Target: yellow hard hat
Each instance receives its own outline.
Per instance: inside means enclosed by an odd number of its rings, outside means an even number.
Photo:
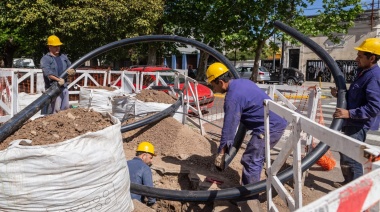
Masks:
[[[223,64],[219,62],[217,62],[212,64],[207,68],[206,75],[208,83],[210,83],[218,77],[227,72],[228,72],[228,68]]]
[[[48,37],[47,41],[47,45],[52,46],[59,46],[64,44],[62,43],[61,43],[60,39],[56,36],[54,35],[52,35]]]
[[[369,38],[365,40],[359,47],[355,47],[355,49],[359,51],[368,52],[373,54],[380,55],[380,38]]]
[[[154,147],[151,143],[147,141],[144,141],[140,143],[137,148],[136,152],[144,152],[149,153],[153,155],[155,155],[154,148]]]

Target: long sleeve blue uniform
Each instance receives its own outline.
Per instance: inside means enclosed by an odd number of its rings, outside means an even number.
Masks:
[[[64,54],[62,54],[56,57],[52,56],[51,53],[47,53],[41,58],[40,62],[43,73],[45,85],[45,89],[49,88],[53,82],[48,76],[51,75],[55,76],[55,77],[59,78],[62,73],[71,65],[71,63],[67,56]],[[67,88],[67,84],[66,82],[63,86],[64,88],[59,96],[52,101],[50,106],[51,108],[50,109],[46,108],[43,110],[47,110],[49,111],[44,111],[43,114],[52,113],[56,113],[60,111],[60,110],[64,110],[69,108],[69,92]]]
[[[380,118],[379,116],[380,108],[380,69],[377,64],[366,70],[359,70],[358,74],[352,83],[346,95],[347,103],[347,108],[350,118],[346,119],[345,120],[342,130],[345,134],[360,141],[365,141],[368,130],[378,130]],[[352,180],[344,174],[345,182],[349,182],[358,178],[363,175],[363,169],[362,164],[343,154],[340,154],[340,164],[343,165],[349,166],[352,173]]]
[[[129,169],[130,179],[132,183],[139,184],[151,187],[153,187],[152,173],[150,167],[143,162],[139,157],[135,157],[131,160],[127,161],[127,164]],[[132,199],[136,199],[140,201],[140,202],[144,202],[144,196],[142,196],[138,194],[131,193],[131,195]],[[148,199],[147,204],[150,205],[154,204],[157,200],[155,198],[147,197]]]
[[[355,79],[352,83],[347,93],[347,108],[350,114],[350,119],[346,119],[344,126],[354,126],[363,128],[369,130],[378,130],[379,126],[379,121],[378,117],[380,110],[380,69],[377,64],[365,71],[360,71]]]
[[[244,124],[248,130],[252,130],[252,136],[242,157],[241,162],[243,166],[242,184],[254,183],[259,181],[262,168],[265,157],[265,143],[262,136],[264,133],[264,108],[263,104],[265,99],[270,99],[270,97],[254,83],[252,81],[245,79],[235,79],[230,81],[225,98],[224,107],[225,114],[221,140],[218,150],[219,151],[227,145],[227,149],[231,148],[233,143],[237,128],[240,122]],[[270,112],[270,133],[271,147],[273,147],[280,139],[287,125],[286,120],[272,112]]]

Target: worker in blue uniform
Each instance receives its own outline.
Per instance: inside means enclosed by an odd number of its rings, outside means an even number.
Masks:
[[[380,58],[380,38],[367,38],[360,46],[355,48],[358,51],[356,60],[358,67],[357,75],[351,84],[346,95],[347,109],[337,108],[333,115],[334,118],[340,118],[345,120],[342,129],[344,134],[363,142],[365,142],[368,130],[378,130],[379,126],[380,98],[380,69],[377,63]],[[335,182],[334,187],[340,187],[358,178],[363,175],[363,168],[362,164],[345,155],[340,152],[340,160],[341,170],[344,178],[344,182]],[[337,96],[337,92],[336,88],[331,88],[331,94],[335,97]]]
[[[127,161],[130,177],[131,182],[137,184],[153,187],[152,173],[150,167],[152,163],[153,156],[155,156],[154,147],[151,143],[147,141],[142,141],[138,146],[136,150],[136,156],[131,160]],[[138,194],[131,193],[132,199],[136,199],[141,202],[146,203],[149,207],[156,203],[156,198],[146,197],[147,201],[146,202],[145,197]]]
[[[224,169],[225,153],[229,151],[233,144],[235,135],[240,122],[243,123],[248,130],[252,130],[252,136],[241,159],[241,163],[243,167],[242,179],[241,183],[244,185],[259,182],[265,157],[264,122],[264,106],[263,104],[265,99],[270,99],[270,97],[253,82],[247,79],[232,79],[232,75],[224,64],[217,62],[208,67],[206,74],[208,82],[213,88],[214,92],[219,93],[226,93],[224,103],[224,120],[220,144],[218,148],[218,154],[215,160],[215,166]],[[287,120],[270,111],[270,141],[271,149],[279,141],[287,125]]]

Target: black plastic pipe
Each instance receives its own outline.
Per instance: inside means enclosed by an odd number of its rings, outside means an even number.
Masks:
[[[181,191],[152,188],[135,184],[131,184],[131,191],[143,195],[167,200],[186,201],[195,201],[199,202],[220,200],[227,199],[242,199],[266,190],[266,184],[264,180],[257,183],[226,189],[214,191]],[[337,107],[346,108],[346,102],[345,98],[346,88],[345,81],[342,73],[336,63],[326,51],[313,41],[296,30],[278,21],[273,24],[279,29],[290,35],[301,42],[308,47],[320,57],[331,71],[338,89],[339,93],[337,100]],[[321,142],[302,160],[301,169],[304,171],[311,167],[318,159],[324,155],[329,148],[327,145]],[[290,167],[278,174],[278,177],[283,183],[291,179],[293,175],[292,171],[292,167]],[[340,130],[343,124],[342,120],[334,119],[330,127],[335,130]]]
[[[182,191],[153,188],[131,183],[131,192],[153,197],[164,199],[182,201],[210,201],[226,199],[238,199],[251,196],[265,190],[266,186],[264,180],[258,183],[215,191]],[[191,39],[175,36],[155,35],[153,36],[144,36],[117,41],[94,50],[72,64],[69,68],[76,68],[86,61],[100,54],[115,48],[122,46],[140,42],[164,41],[173,42],[180,42],[192,45],[208,53],[226,65],[236,79],[240,77],[234,68],[227,58],[215,50],[200,42]],[[48,102],[60,93],[59,87],[53,85],[46,93],[31,104],[0,127],[0,141],[2,141],[12,133],[18,129],[21,125],[38,111]],[[291,35],[306,45],[318,54],[330,69],[337,84],[339,92],[344,93],[345,91],[339,83],[338,79],[340,71],[335,69],[334,64],[331,63],[332,60],[326,52],[316,44],[312,46],[307,45],[314,42],[293,29],[279,22],[275,22],[275,26]],[[303,171],[313,165],[312,160],[316,161],[328,150],[319,144],[304,160],[310,163],[302,163],[302,169]],[[287,169],[279,174],[279,177],[282,182],[289,180],[292,176],[292,169]],[[333,120],[333,124],[338,128],[341,123]],[[346,106],[342,104],[338,97],[338,105],[343,108]],[[59,77],[64,78],[68,77],[66,72]],[[320,151],[321,148],[326,151]],[[342,97],[345,95],[338,95]]]
[[[103,53],[116,48],[137,43],[166,41],[167,42],[179,42],[191,45],[196,47],[208,53],[215,58],[225,64],[234,76],[235,78],[239,78],[239,76],[235,69],[228,59],[220,53],[214,49],[198,41],[191,39],[177,36],[163,35],[152,35],[148,36],[143,36],[116,41],[98,48],[90,52],[73,63],[68,69],[75,69],[87,61]],[[54,98],[60,94],[61,90],[57,83],[55,81],[52,86],[43,94],[37,99],[6,122],[0,127],[0,142],[4,141],[4,140],[18,129],[28,120],[35,114],[40,110]],[[66,71],[59,77],[66,79],[67,77],[67,73]]]

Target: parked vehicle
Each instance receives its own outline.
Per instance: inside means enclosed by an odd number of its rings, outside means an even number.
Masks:
[[[258,72],[257,78],[257,82],[266,82],[270,81],[270,73],[265,67],[261,66],[260,65]],[[250,79],[252,74],[253,66],[243,66],[236,68],[236,69],[240,75],[241,78]]]
[[[285,83],[289,85],[302,85],[304,82],[304,75],[302,72],[295,68],[289,67],[291,68],[283,68],[283,83]],[[271,73],[270,77],[270,81],[267,83],[278,83],[280,79],[280,71],[278,70],[276,70],[276,72]]]
[[[196,88],[197,88],[198,94],[198,99],[200,107],[202,111],[206,111],[213,106],[214,102],[214,95],[211,89],[208,87],[202,84],[198,84]],[[176,71],[166,66],[133,66],[129,68],[128,67],[127,71],[142,72],[174,72]],[[143,79],[143,83],[142,87],[143,89],[147,88],[150,84],[156,80],[156,77],[151,75],[144,75]],[[174,85],[174,81],[175,77],[173,76],[160,76],[165,82],[168,85]],[[195,107],[195,103],[194,103],[192,94],[190,93],[189,92],[189,96],[190,106],[191,104],[194,108]],[[185,85],[184,82],[183,77],[180,81],[179,88],[183,89]],[[189,84],[192,88],[194,92],[196,86],[192,83]],[[116,86],[121,87],[121,81],[119,81],[116,85]]]
[[[15,68],[36,68],[33,59],[29,58],[15,58],[13,59],[13,63],[12,67]]]
[[[283,71],[283,82],[289,85],[302,85],[304,82],[304,75],[302,72],[295,68],[289,67],[291,68],[284,68]],[[276,72],[269,72],[268,69],[263,66],[260,66],[258,71],[257,82],[270,83],[279,83],[280,75],[280,71],[276,69]],[[241,79],[242,78],[250,79],[252,72],[253,67],[249,66],[241,66],[236,69],[240,75]]]

